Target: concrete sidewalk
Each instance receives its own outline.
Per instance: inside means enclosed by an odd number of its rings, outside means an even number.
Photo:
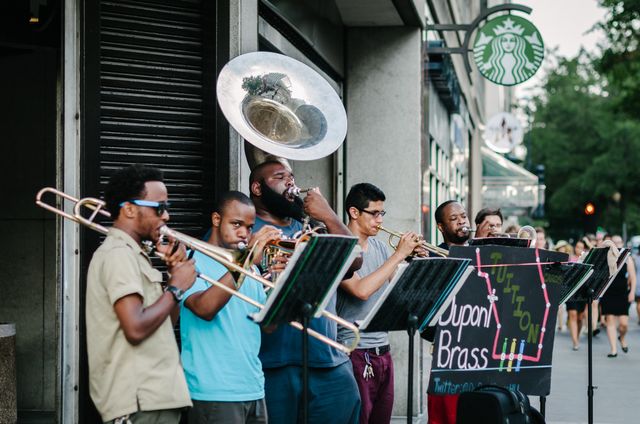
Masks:
[[[618,343],[618,358],[608,358],[609,345],[604,328],[593,340],[593,385],[597,387],[594,393],[594,423],[603,424],[626,423],[640,423],[640,327],[634,304],[630,308],[628,340],[629,350],[627,354],[623,353]],[[587,384],[588,380],[587,343],[586,335],[581,335],[579,351],[573,351],[571,339],[566,328],[561,332],[556,331],[552,367],[551,393],[546,402],[546,421],[550,424],[568,424],[587,423],[588,415],[587,404]],[[539,409],[539,398],[531,398],[532,405]]]

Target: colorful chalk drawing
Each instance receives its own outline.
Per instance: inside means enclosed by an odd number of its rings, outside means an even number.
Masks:
[[[498,246],[460,247],[452,250],[452,257],[471,258],[477,271],[467,281],[452,303],[451,307],[441,317],[435,339],[429,387],[429,393],[450,394],[471,390],[479,384],[496,384],[516,388],[530,395],[547,395],[550,389],[551,363],[557,305],[560,294],[561,281],[545,278],[545,268],[554,263],[566,261],[566,255],[544,250]]]
[[[495,318],[497,330],[494,339],[492,355],[492,359],[500,359],[500,370],[502,370],[504,361],[507,355],[507,338],[504,339],[504,343],[502,347],[502,352],[498,352],[498,345],[502,327],[495,303],[498,299],[492,286],[490,277],[488,273],[482,271],[483,266],[480,256],[480,249],[476,247],[476,269],[478,269],[478,276],[485,279],[487,286],[488,298]],[[525,340],[521,338],[519,352],[516,357],[518,361],[516,371],[519,371],[522,360],[526,360],[534,362],[539,362],[542,354],[543,344],[549,312],[551,306],[540,262],[539,251],[535,249],[537,267],[540,280],[540,286],[545,302],[545,307],[544,316],[540,330],[540,339],[537,348],[537,352],[535,356],[523,355]],[[509,362],[506,370],[511,373],[516,343],[516,339],[513,338],[510,350],[508,356]]]

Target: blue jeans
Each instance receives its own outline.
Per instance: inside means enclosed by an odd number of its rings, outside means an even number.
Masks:
[[[350,360],[338,366],[330,368],[309,368],[309,400],[308,415],[310,424],[358,424],[360,408],[360,398]],[[272,369],[264,369],[267,409],[270,422],[280,424],[296,424],[302,420],[302,368],[298,366],[286,366]]]

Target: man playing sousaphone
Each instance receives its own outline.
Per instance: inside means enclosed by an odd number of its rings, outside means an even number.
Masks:
[[[251,198],[255,205],[257,215],[254,231],[258,231],[267,224],[281,230],[285,237],[291,237],[304,229],[300,220],[305,215],[324,224],[330,234],[351,234],[331,208],[318,189],[310,190],[303,201],[291,194],[295,184],[292,170],[286,160],[271,157],[254,168],[250,176]],[[360,400],[351,365],[347,355],[324,343],[310,338],[309,345],[309,423],[357,423],[360,406]],[[260,355],[265,376],[266,401],[270,420],[275,423],[297,423],[302,410],[302,389],[301,362],[302,342],[299,331],[287,326],[281,326],[271,334],[263,334]],[[337,331],[336,322],[323,317],[311,320],[309,327],[335,340]],[[335,314],[336,299],[334,294],[325,309]]]
[[[329,234],[351,235],[317,188],[310,190],[303,201],[297,198],[291,166],[282,157],[298,160],[315,160],[331,154],[339,148],[345,138],[347,130],[346,112],[342,101],[333,88],[322,76],[304,64],[284,55],[267,52],[252,52],[233,58],[220,72],[217,83],[217,97],[221,110],[235,131],[251,145],[245,144],[245,152],[252,171],[250,178],[250,196],[256,208],[255,232],[268,224],[280,229],[285,236],[290,238],[303,229],[304,215],[325,225]],[[357,423],[360,400],[348,356],[337,349],[311,338],[309,349],[309,388],[308,417],[310,423]],[[299,332],[287,326],[281,326],[273,334],[263,334],[260,356],[265,374],[266,401],[271,421],[277,423],[297,423],[302,413],[302,338]],[[323,318],[311,319],[310,328],[335,340],[337,329],[336,322]],[[335,312],[335,294],[326,308],[328,312]],[[257,153],[275,155],[258,158],[249,152],[255,146]],[[356,259],[348,273],[358,268],[361,260]]]

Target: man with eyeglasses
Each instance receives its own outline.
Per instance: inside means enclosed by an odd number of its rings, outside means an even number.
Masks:
[[[324,223],[329,233],[351,235],[349,231],[329,205],[317,188],[309,191],[303,201],[291,193],[295,183],[292,169],[286,160],[271,156],[253,169],[250,176],[251,199],[256,207],[256,219],[254,231],[259,231],[264,225],[271,225],[281,230],[285,237],[291,237],[303,229],[301,221],[305,214],[317,221]],[[357,423],[360,400],[350,361],[346,354],[314,338],[309,338],[309,394],[308,413],[309,423],[325,424],[330,423]],[[265,376],[266,403],[270,421],[279,424],[293,424],[301,421],[302,407],[302,339],[299,331],[288,326],[279,326],[273,333],[263,334],[260,355]],[[332,339],[336,340],[337,324],[333,321],[323,317],[310,320],[310,328]],[[335,313],[336,298],[334,294],[325,309]]]
[[[474,220],[476,228],[475,238],[484,238],[498,235],[502,233],[503,217],[500,209],[488,208],[484,208],[478,212]]]
[[[338,295],[337,311],[340,316],[350,322],[364,319],[369,311],[383,293],[398,265],[404,261],[420,244],[421,237],[412,231],[403,234],[394,253],[391,254],[384,243],[375,238],[383,222],[385,195],[378,187],[368,183],[359,183],[351,188],[345,200],[345,209],[349,218],[348,227],[358,239],[363,252],[363,262],[361,268],[350,278],[342,281]],[[359,423],[390,423],[394,398],[394,372],[388,336],[388,332],[363,332],[357,347],[350,356],[362,403]],[[354,334],[339,327],[338,334],[338,341],[347,345],[353,343]]]
[[[86,318],[90,389],[90,394],[104,422],[113,423],[138,423],[143,422],[178,423],[183,409],[191,404],[170,317],[175,312],[182,293],[191,287],[196,277],[193,261],[187,260],[185,249],[174,242],[163,245],[160,241],[160,229],[169,219],[167,199],[168,195],[159,170],[136,165],[114,172],[106,189],[105,200],[114,222],[105,240],[93,255],[88,271],[86,301]],[[142,247],[145,240],[155,243],[157,251],[163,255],[168,268],[167,290],[162,290],[162,273],[152,267],[150,259]]]

